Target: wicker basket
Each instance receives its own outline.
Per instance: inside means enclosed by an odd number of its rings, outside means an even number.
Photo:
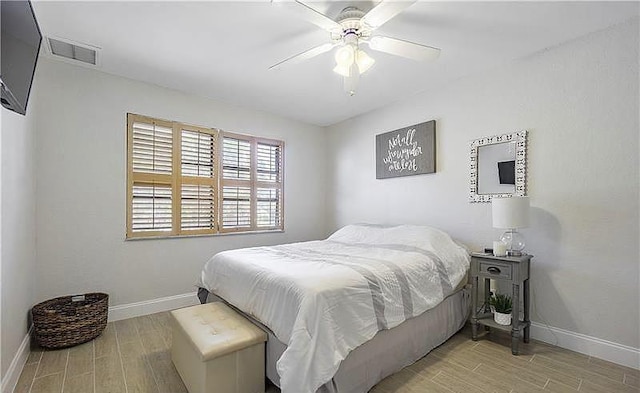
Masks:
[[[64,348],[87,342],[100,335],[106,326],[108,313],[108,295],[104,293],[89,293],[84,295],[59,297],[40,303],[33,307],[32,312],[36,341],[44,348]]]

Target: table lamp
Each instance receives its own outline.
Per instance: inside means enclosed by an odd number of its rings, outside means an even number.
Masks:
[[[524,238],[521,234],[517,232],[517,228],[523,228],[529,226],[529,209],[530,211],[529,197],[518,197],[515,196],[506,198],[492,198],[492,219],[494,228],[508,229],[502,236],[501,239],[507,246],[507,256],[521,256],[525,245]]]

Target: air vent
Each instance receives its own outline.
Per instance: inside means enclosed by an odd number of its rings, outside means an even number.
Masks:
[[[56,57],[67,59],[68,61],[81,63],[87,65],[95,66],[99,65],[99,48],[84,44],[80,44],[69,40],[65,40],[57,38],[47,37],[48,48],[51,54]]]

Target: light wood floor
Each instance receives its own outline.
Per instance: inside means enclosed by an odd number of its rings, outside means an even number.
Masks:
[[[541,392],[639,392],[640,371],[635,370],[541,343],[521,344],[522,355],[511,356],[509,344],[510,337],[502,333],[491,333],[476,342],[471,341],[469,329],[464,329],[448,341],[418,362],[387,378],[371,390],[377,393],[400,392],[404,393],[423,392],[446,393]],[[110,323],[104,333],[94,341],[68,349],[53,351],[33,349],[20,377],[15,393],[187,393],[171,361],[169,351],[171,339],[167,312],[152,315]],[[278,393],[279,389],[269,386],[268,393]]]

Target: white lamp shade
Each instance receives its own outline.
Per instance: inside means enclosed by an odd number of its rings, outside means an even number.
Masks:
[[[333,70],[336,73],[345,77],[350,77],[350,71],[355,59],[355,63],[357,64],[360,74],[362,74],[368,70],[376,61],[367,54],[367,53],[361,50],[357,50],[355,53],[355,58],[353,51],[349,46],[345,46],[336,51],[335,60],[336,58],[336,65]]]
[[[357,62],[359,68],[360,74],[362,74],[366,72],[375,62],[376,61],[367,54],[367,53],[362,50],[358,50],[356,54]]]
[[[347,66],[338,64],[334,67],[333,71],[338,74],[342,76],[347,77],[349,76],[349,72],[350,66]]]
[[[336,66],[333,71],[345,77],[349,77],[350,73],[350,69],[352,65],[356,61],[357,55],[357,47],[350,45],[344,45],[338,49],[335,53]]]
[[[514,197],[507,198],[492,198],[492,219],[494,228],[510,229],[523,228],[529,226],[529,212],[530,208],[529,197]]]

